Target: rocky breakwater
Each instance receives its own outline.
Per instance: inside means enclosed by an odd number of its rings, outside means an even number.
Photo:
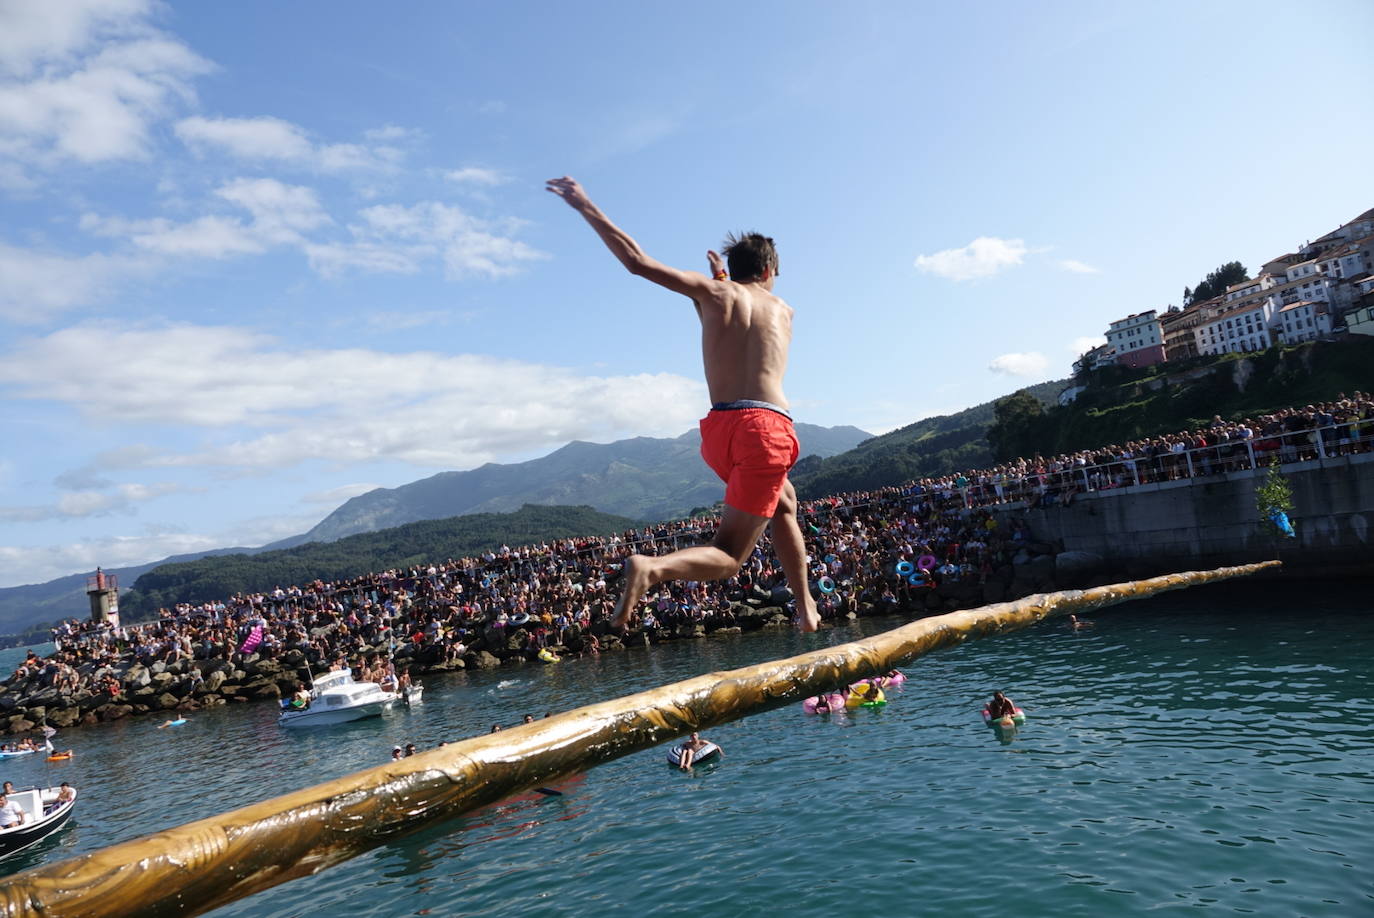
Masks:
[[[281,698],[294,692],[298,682],[309,680],[312,667],[303,652],[290,647],[270,658],[255,654],[144,663],[131,660],[79,666],[77,688],[50,686],[38,672],[0,686],[0,733],[22,734],[43,725],[61,728],[109,722],[136,715],[192,711],[220,705]],[[877,614],[919,617],[1016,599],[1030,594],[1110,583],[1100,556],[1082,551],[1064,552],[1051,543],[1026,541],[988,570],[971,576],[937,578],[929,587],[883,592],[881,586],[899,584],[897,577],[884,575],[848,593],[849,598],[822,615],[826,626]],[[634,647],[791,626],[785,606],[791,595],[784,587],[770,591],[756,589],[710,617],[658,623],[619,634],[602,618],[584,629],[574,625],[565,630],[561,643],[547,645],[558,656],[619,651]],[[408,643],[394,650],[396,668],[417,678],[427,673],[540,664],[538,635],[529,627],[491,626],[472,636],[460,655],[444,643]],[[355,646],[350,654],[355,660],[389,652],[387,646]],[[329,638],[330,629],[320,629],[312,636]]]
[[[295,688],[296,681],[304,676],[295,664],[304,664],[304,657],[297,652],[274,660],[252,656],[239,660],[210,659],[144,663],[131,660],[102,665],[88,664],[78,668],[79,681],[75,687],[46,684],[41,672],[6,684],[0,696],[0,729],[10,734],[26,732],[44,724],[59,728],[108,722],[139,714],[197,710],[223,704],[281,697]]]

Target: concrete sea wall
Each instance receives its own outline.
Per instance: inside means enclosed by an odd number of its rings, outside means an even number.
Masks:
[[[1285,576],[1374,576],[1374,532],[1374,452],[1287,464],[1281,469],[1293,492],[1295,539],[1276,539],[1272,526],[1260,526],[1254,493],[1266,474],[1265,470],[1248,470],[1201,478],[1078,494],[1069,505],[1030,509],[1018,504],[1007,509],[1008,514],[1024,517],[1038,540],[1053,541],[1062,552],[1088,552],[1101,556],[1109,567],[1120,567],[1117,578],[1164,570],[1200,569],[1278,558],[1284,562]]]

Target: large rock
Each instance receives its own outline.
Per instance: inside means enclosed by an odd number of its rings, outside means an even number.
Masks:
[[[479,670],[492,669],[497,668],[501,665],[501,661],[491,653],[483,650],[472,655],[472,665]]]
[[[73,726],[82,719],[82,710],[78,707],[66,707],[49,712],[46,719],[48,724],[56,728],[65,728]]]
[[[31,730],[35,727],[35,723],[27,718],[26,714],[17,714],[9,716],[8,720],[6,732],[12,734],[27,732]]]
[[[206,694],[213,693],[218,693],[229,677],[224,671],[216,669],[208,674],[204,679],[203,690]]]
[[[254,683],[248,686],[244,690],[247,695],[255,699],[281,699],[282,693],[277,683],[272,681]]]
[[[158,706],[165,710],[174,708],[180,703],[180,699],[170,693],[164,693],[157,697]]]

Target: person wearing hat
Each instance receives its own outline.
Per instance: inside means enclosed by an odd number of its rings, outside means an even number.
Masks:
[[[403,756],[403,751],[401,746],[395,745],[392,750],[391,757],[394,760],[400,760]]]

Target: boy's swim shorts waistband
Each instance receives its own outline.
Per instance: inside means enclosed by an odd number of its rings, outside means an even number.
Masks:
[[[775,412],[791,419],[791,413],[786,409],[767,401],[751,399],[742,399],[734,401],[715,403],[711,406],[711,411],[732,411],[750,409],[764,409]]]

